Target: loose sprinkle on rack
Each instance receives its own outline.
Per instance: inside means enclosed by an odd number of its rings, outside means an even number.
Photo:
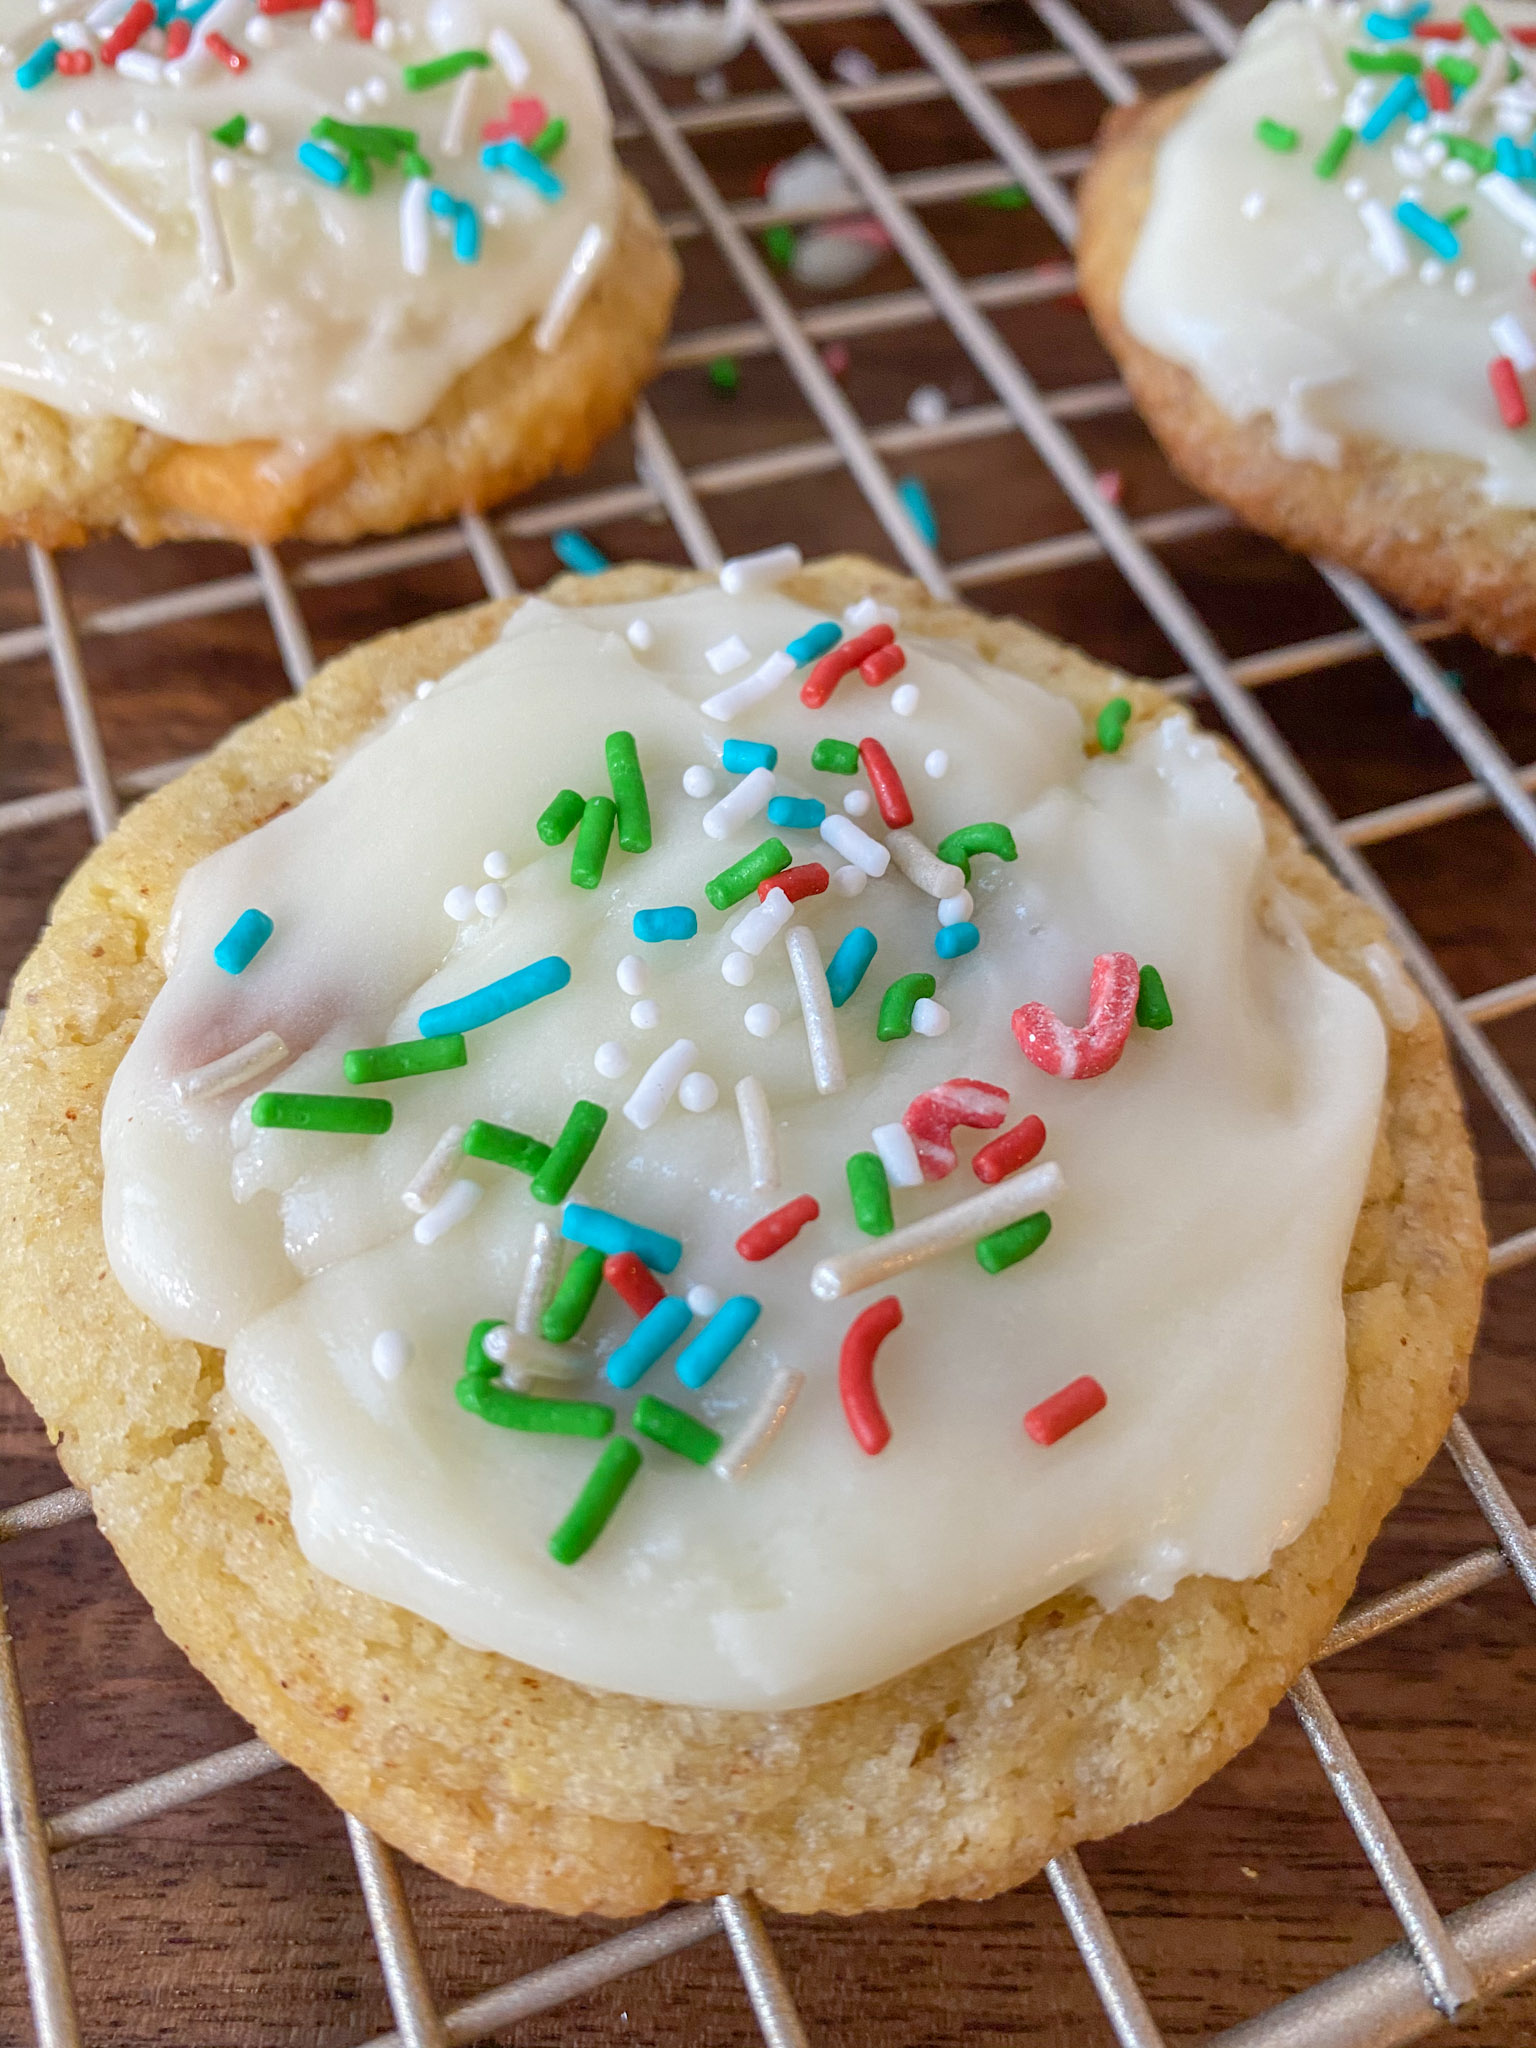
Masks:
[[[945,1178],[957,1168],[958,1158],[952,1135],[957,1126],[994,1130],[1002,1124],[1008,1108],[1009,1090],[984,1081],[956,1078],[924,1091],[911,1102],[900,1120],[914,1142],[923,1179],[930,1182]]]

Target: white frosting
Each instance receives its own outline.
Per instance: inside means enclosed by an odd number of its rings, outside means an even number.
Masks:
[[[587,228],[611,231],[618,197],[607,110],[590,52],[572,17],[549,0],[383,0],[386,49],[357,40],[346,8],[328,40],[315,39],[315,12],[257,15],[248,0],[219,0],[218,31],[250,58],[239,76],[208,55],[177,85],[133,79],[98,62],[85,77],[52,75],[29,91],[0,71],[0,383],[75,415],[121,417],[187,443],[277,439],[312,457],[336,437],[405,431],[421,423],[460,372],[543,313]],[[450,237],[429,222],[425,274],[409,275],[402,254],[402,171],[377,164],[369,196],[327,186],[295,159],[314,122],[323,117],[416,130],[436,186],[475,205],[482,225],[479,261],[456,262]],[[513,89],[498,67],[475,72],[461,153],[443,150],[456,85],[405,91],[401,68],[465,46],[486,48],[495,29],[509,30],[529,66],[518,96],[540,98],[570,129],[551,166],[566,189],[554,202],[481,161],[480,125],[504,114]],[[188,141],[241,113],[265,130],[265,153],[208,142],[214,203],[227,243],[233,286],[219,290],[201,252],[188,166]],[[72,9],[41,19],[34,0],[0,0],[0,38],[22,60]],[[70,152],[83,150],[92,180],[106,179],[155,233],[147,246],[71,168]]]
[[[729,731],[778,744],[778,790],[838,801],[850,780],[809,768],[817,737],[879,737],[904,775],[926,841],[979,818],[1009,823],[1020,857],[972,863],[979,950],[948,965],[933,955],[938,906],[891,865],[852,901],[834,889],[796,908],[825,957],[860,922],[880,938],[865,985],[835,1016],[848,1086],[818,1097],[783,936],[757,955],[750,991],[719,972],[744,911],[708,908],[703,882],[765,835],[761,818],[723,844],[706,836],[684,769],[718,757],[722,731],[696,708],[717,684],[705,655],[735,630],[757,665],[813,621],[806,609],[771,594],[732,601],[713,591],[646,604],[647,653],[624,637],[636,606],[571,613],[530,601],[500,641],[404,708],[299,806],[193,868],[178,891],[167,982],[114,1079],[104,1127],[106,1242],[127,1292],[167,1331],[226,1348],[228,1387],[283,1460],[301,1547],[322,1570],[429,1617],[457,1636],[591,1685],[704,1706],[787,1708],[863,1689],[1074,1584],[1108,1601],[1168,1593],[1184,1573],[1255,1574],[1314,1514],[1329,1489],[1345,1370],[1340,1281],[1378,1120],[1384,1035],[1371,1001],[1258,915],[1268,882],[1259,815],[1215,745],[1179,715],[1113,757],[1086,759],[1073,707],[949,644],[903,640],[920,707],[905,718],[854,677],[816,714],[786,684]],[[566,1569],[545,1548],[598,1455],[593,1443],[505,1433],[460,1410],[452,1394],[473,1322],[513,1314],[541,1208],[523,1175],[465,1159],[430,1172],[415,1201],[438,1200],[455,1174],[484,1190],[472,1213],[425,1245],[402,1198],[447,1128],[481,1116],[552,1140],[577,1096],[611,1109],[574,1196],[681,1238],[685,1252],[666,1289],[757,1296],[764,1311],[749,1337],[702,1393],[689,1393],[664,1359],[639,1385],[731,1434],[788,1367],[808,1375],[801,1398],[749,1476],[731,1483],[646,1443],[644,1465],[597,1545]],[[816,1261],[857,1248],[843,1166],[922,1091],[958,1074],[1007,1087],[1010,1123],[1038,1112],[1065,1180],[1048,1243],[1024,1264],[988,1277],[965,1246],[866,1294],[824,1304],[807,1284]],[[468,1067],[390,1085],[394,1128],[377,1139],[252,1130],[237,1098],[177,1097],[175,1078],[270,1029],[298,1056],[254,1086],[337,1092],[343,1049],[413,1035],[419,1013],[553,952],[572,963],[571,986],[470,1035]],[[1133,1035],[1117,1067],[1088,1083],[1046,1078],[1019,1052],[1009,1015],[1029,998],[1081,1019],[1092,956],[1120,948],[1160,967],[1176,1022]],[[651,853],[611,856],[597,891],[570,886],[570,847],[541,848],[532,822],[557,789],[603,790],[603,734],[622,725],[636,734],[656,828]],[[838,1402],[838,1346],[856,1312],[891,1291],[905,1311],[875,1370],[893,1438],[874,1458],[857,1448]],[[683,1037],[711,1108],[672,1103],[642,1135],[620,1111],[653,1059]],[[873,1024],[882,989],[914,968],[935,971],[949,1032],[879,1044]],[[1046,1451],[1025,1438],[1024,1411],[1085,1372],[1108,1392],[1105,1413]],[[774,1258],[749,1266],[733,1249],[745,1225],[807,1191],[822,1215]],[[766,1088],[779,1188],[754,1194],[735,1093],[747,1074]],[[443,895],[478,876],[489,848],[510,853],[503,915],[456,927]],[[213,944],[253,904],[276,921],[266,949],[234,980],[213,965]],[[898,1225],[979,1193],[964,1132],[959,1170],[940,1185],[894,1190]],[[591,1371],[634,1324],[606,1288],[570,1352]],[[693,941],[636,946],[633,910],[682,902],[700,913]],[[834,855],[807,830],[785,833],[800,861]],[[749,1001],[783,1016],[771,1038],[750,1036]],[[642,985],[662,1028],[637,1031],[628,1011]],[[942,785],[916,772],[938,743],[950,754]],[[626,1420],[633,1396],[591,1384]]]
[[[1536,185],[1518,182],[1533,226],[1513,225],[1469,165],[1444,155],[1446,135],[1467,134],[1491,147],[1500,132],[1529,143],[1536,91],[1524,80],[1468,116],[1455,112],[1414,128],[1400,118],[1373,144],[1357,137],[1337,175],[1321,179],[1312,167],[1341,120],[1358,130],[1396,77],[1375,75],[1362,87],[1344,51],[1412,49],[1428,62],[1448,51],[1476,61],[1483,54],[1472,40],[1377,42],[1361,8],[1274,0],[1160,147],[1149,209],[1124,282],[1121,311],[1129,331],[1149,348],[1191,370],[1217,404],[1235,420],[1270,415],[1282,453],[1337,466],[1341,435],[1368,434],[1400,449],[1458,455],[1482,466],[1482,488],[1493,503],[1536,507],[1536,437],[1504,427],[1488,380],[1489,362],[1508,351],[1490,329],[1510,315],[1535,339]],[[1405,196],[1437,218],[1464,204],[1470,212],[1453,230],[1461,253],[1446,263],[1392,218]],[[1255,125],[1265,117],[1299,131],[1299,147],[1279,154],[1255,140]],[[1536,9],[1491,7],[1499,21],[1536,22]]]

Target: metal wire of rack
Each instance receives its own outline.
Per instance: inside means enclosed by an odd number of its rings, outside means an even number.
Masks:
[[[37,623],[0,633],[0,667],[48,657],[78,781],[0,804],[0,837],[83,815],[96,838],[112,829],[122,805],[187,765],[174,760],[113,780],[92,702],[85,654],[93,641],[260,606],[295,689],[315,668],[303,593],[465,556],[492,597],[516,592],[503,541],[659,512],[698,567],[718,567],[722,553],[706,505],[766,484],[847,472],[904,565],[940,598],[1107,557],[1187,666],[1171,687],[1206,697],[1338,876],[1384,913],[1424,995],[1526,1163],[1536,1168],[1536,1108],[1482,1028],[1536,1003],[1536,975],[1461,1000],[1360,851],[1492,807],[1536,850],[1536,763],[1519,767],[1423,649],[1448,628],[1404,621],[1349,574],[1321,569],[1356,626],[1230,661],[1152,549],[1226,526],[1226,514],[1198,504],[1131,521],[1107,499],[1069,427],[1127,407],[1118,382],[1041,393],[988,315],[1061,297],[1072,285],[1062,260],[963,281],[916,209],[1018,181],[1067,250],[1076,225],[1068,184],[1087,152],[1041,149],[1016,125],[995,95],[1018,85],[1087,79],[1111,105],[1135,100],[1139,70],[1227,55],[1236,31],[1210,0],[1174,0],[1190,31],[1110,43],[1070,0],[1030,0],[1056,47],[970,63],[943,21],[960,0],[749,0],[754,44],[776,89],[673,108],[582,0],[621,109],[620,140],[647,140],[688,202],[665,222],[677,242],[708,236],[752,309],[751,319],[678,335],[665,360],[679,368],[724,355],[778,356],[819,424],[822,437],[686,466],[648,403],[637,414],[635,479],[438,530],[314,556],[290,570],[270,548],[252,548],[248,570],[76,614],[49,554],[29,550]],[[1536,1872],[1444,1917],[1438,1912],[1314,1674],[1305,1673],[1291,1693],[1296,1715],[1403,1931],[1402,1942],[1213,2037],[1232,2048],[1388,2048],[1418,2038],[1475,2000],[1536,1972]],[[798,2048],[808,2037],[755,1903],[739,1896],[672,1910],[442,2012],[431,1996],[415,1927],[390,1850],[351,1817],[346,1828],[396,2027],[367,2048],[440,2048],[477,2039],[722,1934],[769,2048]],[[284,1768],[266,1744],[252,1739],[48,1817],[39,1802],[14,1647],[0,1594],[0,1810],[21,1947],[40,2048],[76,2048],[82,2039],[51,1865],[52,1854]],[[726,200],[691,142],[694,134],[802,121],[836,160],[909,269],[915,288],[802,310],[792,306],[752,236],[782,216],[766,201]],[[1465,782],[1339,820],[1257,698],[1259,687],[1375,653],[1384,657],[1466,766]],[[887,461],[1009,431],[1024,435],[1082,522],[1051,537],[947,562],[914,523]],[[1513,1574],[1536,1601],[1536,1540],[1466,1422],[1456,1420],[1446,1446],[1494,1540],[1350,1610],[1321,1650],[1326,1659]],[[866,428],[817,349],[820,341],[912,327],[938,318],[991,393],[934,424]],[[1048,1881],[1122,2048],[1157,2048],[1163,2035],[1078,1857],[1070,1851],[1049,1865]],[[962,165],[888,176],[849,116],[949,98],[992,154]],[[894,23],[921,64],[856,85],[822,81],[788,30],[864,15]],[[65,1488],[0,1512],[0,1543],[90,1515],[88,1496]],[[1536,1260],[1536,1228],[1494,1246],[1495,1274]]]

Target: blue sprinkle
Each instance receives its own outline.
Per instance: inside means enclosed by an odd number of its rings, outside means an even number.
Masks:
[[[633,916],[632,927],[635,938],[648,943],[677,940],[689,940],[696,936],[698,928],[697,913],[689,906],[670,906],[638,910]]]
[[[1372,143],[1378,140],[1398,117],[1407,113],[1419,90],[1414,77],[1404,76],[1392,87],[1367,119],[1360,131],[1362,141]]]
[[[441,218],[452,219],[457,215],[458,201],[444,189],[433,186],[428,193],[428,204],[431,212]]]
[[[494,1021],[564,987],[571,981],[571,965],[561,956],[548,956],[453,1001],[423,1011],[418,1018],[418,1030],[424,1038],[472,1030]]]
[[[722,767],[729,774],[746,774],[756,767],[775,768],[778,760],[778,748],[770,744],[733,738],[725,740],[722,751]]]
[[[866,927],[854,927],[843,938],[827,966],[826,977],[833,1006],[841,1008],[855,993],[875,956],[878,942],[873,932]]]
[[[1400,15],[1390,15],[1374,12],[1367,16],[1364,25],[1365,32],[1377,41],[1396,41],[1411,37],[1413,30],[1413,23],[1428,11],[1428,7]]]
[[[939,540],[938,522],[926,489],[920,479],[914,475],[901,478],[896,487],[899,496],[922,537],[931,548],[937,547]]]
[[[299,163],[329,185],[339,188],[347,182],[347,164],[341,156],[313,140],[307,140],[299,144],[296,154]]]
[[[176,0],[156,0],[156,26],[162,29],[168,25],[176,10]]]
[[[1507,177],[1517,179],[1531,176],[1536,163],[1530,151],[1519,146],[1508,136],[1500,135],[1495,142],[1496,168]]]
[[[210,11],[216,0],[187,0],[187,3],[177,7],[174,11],[177,16],[194,24]]]
[[[826,805],[818,799],[777,795],[770,799],[767,808],[768,822],[778,827],[812,830],[818,829],[826,816]]]
[[[563,183],[530,148],[514,138],[507,138],[482,148],[482,163],[487,168],[505,170],[527,182],[543,197],[552,201],[561,197],[564,191]]]
[[[939,929],[934,939],[935,951],[940,958],[947,960],[957,958],[976,949],[980,941],[980,931],[974,923],[962,920]]]
[[[664,1297],[637,1324],[631,1334],[608,1358],[605,1375],[616,1388],[632,1387],[661,1357],[682,1334],[692,1319],[692,1313],[683,1297]]]
[[[1456,261],[1460,253],[1460,245],[1457,237],[1445,224],[1414,201],[1404,199],[1400,201],[1394,210],[1399,223],[1424,242],[1440,257],[1448,262]]]
[[[590,539],[575,529],[561,529],[554,533],[551,544],[558,559],[568,569],[580,575],[593,575],[601,573],[611,566],[607,557]]]
[[[462,202],[455,218],[453,241],[453,252],[456,260],[462,264],[469,264],[478,261],[480,254],[480,221],[472,204]]]
[[[796,664],[802,666],[818,659],[836,645],[842,638],[842,629],[833,622],[818,623],[787,644],[786,651]]]
[[[665,1274],[672,1272],[681,1260],[682,1246],[678,1239],[651,1230],[610,1212],[576,1203],[568,1203],[563,1211],[561,1228],[564,1239],[598,1248],[607,1256],[632,1250],[648,1267]]]
[[[747,1295],[727,1299],[697,1337],[680,1353],[674,1364],[678,1379],[691,1390],[701,1388],[710,1380],[756,1322],[761,1312],[761,1302]]]
[[[214,963],[228,974],[238,975],[248,967],[272,935],[274,928],[273,920],[261,910],[252,908],[243,912],[216,945],[213,952]]]
[[[40,84],[54,72],[61,46],[50,36],[42,42],[16,70],[15,76],[17,85],[24,90],[30,90]]]

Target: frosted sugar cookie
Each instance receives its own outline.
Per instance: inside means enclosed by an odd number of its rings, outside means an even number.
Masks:
[[[1111,117],[1082,194],[1081,274],[1084,297],[1152,429],[1189,480],[1288,544],[1355,568],[1412,607],[1447,613],[1491,645],[1536,649],[1536,438],[1528,416],[1536,361],[1536,182],[1536,8],[1379,8],[1277,0],[1252,24],[1230,64],[1198,88]]]
[[[562,467],[574,469],[623,418],[653,363],[677,286],[677,265],[642,195],[617,169],[600,81],[581,28],[555,0],[106,0],[0,1],[0,33],[11,62],[0,70],[0,537],[63,546],[115,527],[141,542],[187,536],[334,541],[488,505]]]
[[[1021,626],[927,603],[917,587],[852,558],[797,571],[793,550],[705,578],[637,567],[434,622],[359,648],[135,811],[73,881],[16,988],[0,1046],[0,1316],[8,1361],[161,1622],[264,1736],[412,1855],[507,1898],[613,1914],[737,1886],[791,1909],[852,1911],[1015,1884],[1063,1845],[1162,1811],[1247,1741],[1340,1608],[1378,1519],[1434,1449],[1462,1389],[1484,1255],[1469,1153],[1441,1040],[1366,909],[1333,885],[1215,743],[1158,695]]]

